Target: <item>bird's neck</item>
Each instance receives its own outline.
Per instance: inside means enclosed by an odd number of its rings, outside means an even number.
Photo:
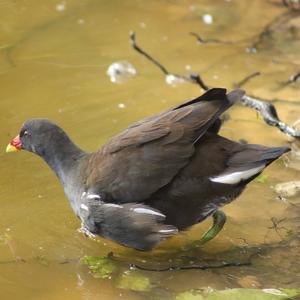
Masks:
[[[78,167],[81,159],[87,154],[83,151],[76,145],[67,137],[66,138],[55,141],[47,148],[43,151],[40,155],[46,162],[54,172],[63,184],[68,184],[71,179],[70,175],[77,173]]]

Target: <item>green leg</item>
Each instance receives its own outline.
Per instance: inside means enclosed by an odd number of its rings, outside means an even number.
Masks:
[[[213,214],[213,224],[211,228],[200,238],[202,239],[193,242],[184,248],[184,250],[191,250],[202,246],[214,238],[222,229],[226,221],[226,216],[224,212],[220,210],[216,210]]]

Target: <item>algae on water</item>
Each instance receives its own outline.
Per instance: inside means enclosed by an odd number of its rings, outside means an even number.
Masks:
[[[221,291],[212,290],[205,294],[200,290],[193,290],[181,293],[177,295],[176,300],[237,300],[288,300],[295,299],[296,296],[300,295],[300,290],[294,289],[250,289],[234,288],[236,289],[219,290]]]

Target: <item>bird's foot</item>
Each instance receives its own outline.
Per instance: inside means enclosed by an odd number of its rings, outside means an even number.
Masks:
[[[79,227],[78,232],[82,233],[87,237],[92,238],[90,239],[95,239],[96,237],[96,235],[92,233],[86,228],[85,227],[83,223],[82,222],[80,229]]]
[[[200,240],[195,241],[188,245],[183,247],[183,250],[192,250],[196,248],[198,248],[202,246],[217,236],[217,235],[222,229],[226,221],[226,216],[224,212],[220,210],[216,210],[213,214],[213,224],[211,228],[202,236]]]

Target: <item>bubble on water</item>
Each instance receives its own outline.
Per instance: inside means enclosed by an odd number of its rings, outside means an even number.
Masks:
[[[204,23],[208,25],[212,24],[213,22],[213,16],[209,14],[204,14],[202,17],[202,19],[203,23]]]
[[[123,103],[119,103],[118,106],[118,108],[122,109],[126,107],[127,106]]]
[[[186,66],[185,64],[185,68],[187,71],[191,70],[191,65],[187,64]]]
[[[172,74],[167,74],[169,75],[166,75],[165,79],[166,83],[174,87],[175,87],[179,84],[181,84],[185,82],[186,81],[182,78]]]
[[[110,78],[111,82],[116,83],[123,83],[137,74],[137,72],[133,65],[126,61],[118,61],[120,62],[115,62],[111,64],[108,68],[106,73]]]
[[[66,8],[66,4],[67,3],[63,2],[61,3],[60,3],[55,6],[56,11],[61,12],[63,12]]]

